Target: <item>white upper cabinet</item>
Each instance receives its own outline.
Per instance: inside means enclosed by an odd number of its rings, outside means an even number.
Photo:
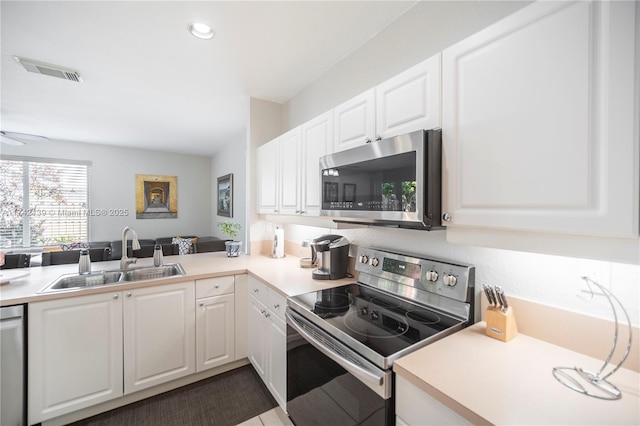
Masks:
[[[441,54],[437,54],[377,86],[334,108],[334,151],[338,152],[378,140],[422,129],[440,128],[441,124]]]
[[[333,115],[331,111],[321,115],[267,143],[257,148],[257,157],[259,200],[258,213],[269,214],[277,214],[318,216],[320,209],[320,181],[319,158],[330,153],[333,147]]]
[[[278,196],[279,192],[279,153],[279,139],[277,138],[264,144],[257,148],[257,166],[258,172],[257,176],[258,198],[258,213],[270,214],[278,212],[279,204]]]
[[[638,136],[633,127],[637,125],[638,77],[634,74],[635,56],[635,2],[537,2],[443,51],[443,110],[444,196],[443,209],[450,217],[448,239],[465,229],[510,230],[552,234],[566,234],[625,238],[638,236]]]
[[[376,87],[376,136],[383,139],[421,129],[441,128],[441,53],[422,62]]]
[[[333,146],[333,114],[329,111],[302,125],[302,196],[301,194],[302,204],[300,213],[313,216],[319,216],[321,204],[320,189],[320,175],[319,158],[332,152]]]
[[[300,191],[301,185],[300,178],[301,168],[300,164],[301,150],[301,134],[300,127],[297,127],[279,137],[280,181],[280,187],[279,194],[280,201],[279,214],[294,214],[299,213],[301,204],[301,196]]]
[[[375,89],[371,89],[334,108],[334,152],[341,151],[355,147],[374,140],[375,138]]]

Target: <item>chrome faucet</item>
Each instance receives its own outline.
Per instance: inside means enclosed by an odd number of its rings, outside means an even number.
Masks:
[[[126,236],[129,231],[132,233],[132,250],[139,250],[140,246],[138,238],[136,232],[128,226],[124,228],[122,235],[122,255],[120,263],[120,270],[126,270],[128,265],[136,262],[138,260],[134,257],[130,258],[127,255],[127,245]]]

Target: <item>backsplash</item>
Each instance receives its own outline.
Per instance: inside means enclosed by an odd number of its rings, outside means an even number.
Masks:
[[[297,225],[284,225],[286,240],[293,243],[299,243],[304,239],[330,233],[344,235],[355,245],[377,247],[425,256],[457,261],[474,265],[476,269],[476,287],[485,284],[502,286],[506,294],[533,302],[612,321],[613,316],[606,298],[598,296],[586,301],[588,294],[581,292],[587,288],[581,276],[587,276],[609,289],[622,302],[630,317],[632,324],[637,328],[640,324],[640,266],[620,263],[575,258],[451,244],[446,241],[446,231],[425,232],[391,228],[371,227],[339,230]]]

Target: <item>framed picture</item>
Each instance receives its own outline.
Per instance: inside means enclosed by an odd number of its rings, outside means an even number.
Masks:
[[[343,201],[348,202],[353,202],[355,201],[356,191],[356,185],[354,184],[349,184],[345,183],[343,186]]]
[[[217,178],[217,215],[233,218],[233,174],[228,174]]]
[[[324,185],[324,193],[323,202],[337,202],[338,200],[338,183],[330,182],[325,182]]]
[[[178,214],[177,199],[177,176],[153,175],[148,175],[136,174],[136,219],[177,218]]]

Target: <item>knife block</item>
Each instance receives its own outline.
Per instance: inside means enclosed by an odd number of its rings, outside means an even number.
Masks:
[[[507,308],[506,313],[499,309],[488,307],[486,314],[486,335],[493,338],[506,342],[516,336],[517,332],[517,327],[512,307]]]

